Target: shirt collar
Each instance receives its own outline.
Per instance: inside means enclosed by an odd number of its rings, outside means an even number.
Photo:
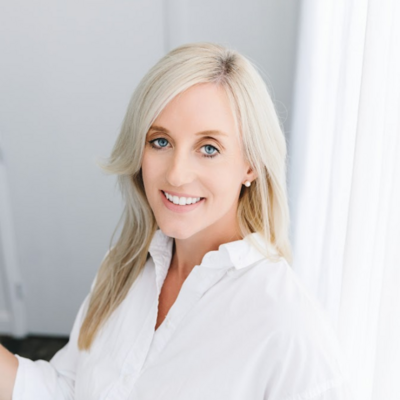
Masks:
[[[247,239],[252,236],[263,248],[267,248],[260,234],[256,232],[248,235],[243,239],[227,243],[221,244],[217,250],[210,251],[205,254],[200,265],[205,267],[218,268],[227,268],[232,267],[239,269],[249,266],[266,257],[256,249]],[[156,229],[148,251],[155,261],[156,266],[160,265],[163,270],[168,269],[171,261],[173,246],[173,238],[166,235],[160,229]]]

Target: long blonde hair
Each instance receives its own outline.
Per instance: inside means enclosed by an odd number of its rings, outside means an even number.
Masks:
[[[238,52],[215,43],[200,42],[185,44],[172,50],[158,61],[140,81],[130,100],[120,133],[107,161],[98,165],[108,174],[116,174],[125,206],[118,227],[123,217],[124,223],[119,237],[115,245],[111,245],[116,228],[112,235],[108,252],[99,269],[94,282],[86,315],[81,327],[78,342],[79,350],[89,350],[97,332],[126,296],[133,283],[145,265],[151,240],[158,227],[146,197],[141,172],[141,162],[147,133],[152,123],[167,104],[178,94],[198,83],[213,83],[222,87],[228,96],[237,129],[243,142],[246,158],[258,175],[251,186],[240,192],[237,214],[242,238],[255,231],[261,234],[266,247],[261,246],[255,241],[251,241],[268,259],[275,260],[282,256],[291,264],[292,259],[289,237],[289,215],[286,182],[286,143],[284,134],[266,84],[254,64]]]

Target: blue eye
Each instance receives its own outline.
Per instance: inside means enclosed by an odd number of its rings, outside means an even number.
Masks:
[[[160,142],[165,143],[165,142],[168,143],[168,141],[164,138],[157,138],[147,142],[151,145],[152,149],[153,148],[156,150],[161,150],[165,148],[166,146],[162,145]],[[203,154],[203,157],[210,158],[216,157],[220,152],[215,146],[209,145],[208,144],[203,146],[202,145],[202,149],[204,147],[210,149],[217,151],[212,154]],[[159,145],[160,147],[154,145],[155,141],[159,141]]]
[[[204,154],[205,157],[207,157],[211,158],[216,156],[219,152],[217,148],[213,146],[209,145],[205,145],[201,147],[207,148],[211,148],[211,152],[212,150],[216,150],[216,153],[210,154]]]
[[[150,143],[154,143],[153,142],[158,140],[159,141],[163,141],[168,143],[168,141],[167,140],[163,138],[158,138],[160,139],[155,139],[150,142]],[[161,147],[164,147],[162,144]],[[158,148],[156,147],[152,146],[155,148]]]

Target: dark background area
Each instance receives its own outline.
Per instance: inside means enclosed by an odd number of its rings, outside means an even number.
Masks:
[[[0,343],[12,353],[24,357],[28,358],[34,361],[39,359],[49,361],[57,351],[66,345],[69,339],[68,337],[50,337],[30,335],[23,339],[16,339],[9,336],[0,336]]]

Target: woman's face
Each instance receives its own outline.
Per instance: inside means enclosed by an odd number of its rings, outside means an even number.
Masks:
[[[160,229],[169,236],[182,240],[200,232],[212,234],[223,229],[238,231],[236,213],[240,191],[243,183],[247,180],[252,181],[255,176],[244,159],[240,142],[236,139],[234,121],[225,92],[214,84],[207,83],[193,86],[173,99],[158,116],[147,134],[142,163],[142,174],[146,195]],[[180,205],[185,201],[180,197],[203,198],[199,203],[187,205]],[[165,196],[165,192],[175,197],[176,204],[170,202]]]

